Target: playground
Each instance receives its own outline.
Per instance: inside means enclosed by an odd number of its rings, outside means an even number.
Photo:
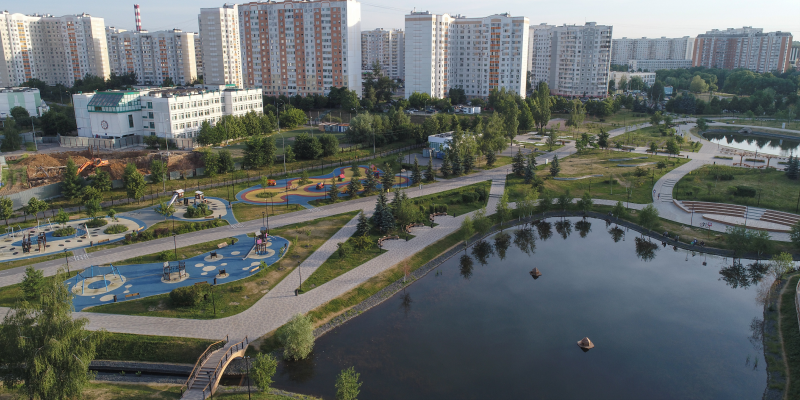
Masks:
[[[260,185],[253,186],[237,193],[236,199],[244,203],[257,205],[270,204],[298,204],[308,208],[314,208],[308,202],[327,198],[331,183],[331,179],[335,179],[337,188],[339,188],[340,196],[346,196],[344,190],[353,178],[351,167],[340,167],[326,175],[310,177],[307,184],[300,185],[300,178],[293,178],[270,181],[270,186],[264,188]],[[379,177],[384,173],[375,166],[360,165],[359,169],[361,173],[360,179],[363,186],[368,172],[377,173]],[[410,173],[396,174],[393,187],[402,187],[408,184]],[[270,195],[274,197],[265,197]]]
[[[6,233],[0,236],[0,262],[48,255],[103,243],[115,242],[124,238],[126,234],[146,228],[146,224],[134,218],[118,216],[116,220],[106,217],[107,225],[95,228],[89,228],[85,225],[90,219],[85,219],[70,221],[64,225],[58,224],[46,219],[38,227],[23,228],[12,226],[6,227]],[[123,225],[128,229],[124,232],[113,234],[106,234],[105,230],[112,225]],[[75,233],[71,235],[58,237],[54,236],[55,231],[67,227],[73,228]]]
[[[267,236],[257,231],[255,238],[244,235],[236,236],[237,242],[232,245],[225,241],[219,243],[217,250],[184,260],[158,263],[123,265],[90,266],[64,282],[73,295],[73,304],[76,311],[103,304],[139,299],[144,297],[167,293],[178,287],[189,286],[200,283],[219,284],[233,282],[247,277],[259,271],[263,262],[268,266],[278,261],[289,250],[289,243],[285,238],[274,236]]]

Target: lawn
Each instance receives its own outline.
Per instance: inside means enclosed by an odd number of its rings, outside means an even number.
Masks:
[[[539,165],[536,175],[544,180],[544,189],[557,196],[569,189],[571,197],[578,198],[588,191],[593,199],[605,199],[644,204],[652,202],[653,183],[666,173],[689,160],[679,158],[613,151],[590,150],[580,154],[575,154],[559,160],[561,170],[557,177],[581,177],[591,175],[604,175],[600,177],[596,177],[579,180],[555,180],[551,178],[549,165]],[[521,199],[530,185],[525,184],[523,177],[509,175],[506,182],[506,191],[509,196],[509,201],[517,201]],[[620,164],[627,165],[645,164],[640,171],[641,176],[636,176],[637,169],[633,167],[619,167]],[[637,158],[647,157],[648,158],[625,161],[609,161],[613,159]],[[656,164],[662,160],[666,165],[666,169],[658,169]],[[629,199],[627,191],[628,187],[632,190]]]
[[[722,166],[705,166],[683,177],[675,186],[673,193],[674,198],[680,200],[694,200],[737,204],[796,213],[798,201],[798,182],[788,179],[783,171],[778,171],[774,169],[750,169]],[[742,186],[755,189],[756,193],[755,197],[747,197],[739,195],[741,191],[735,189]],[[721,180],[732,178],[732,180]]]
[[[128,334],[118,333],[106,333],[101,344],[97,348],[97,354],[95,358],[99,360],[131,361],[194,364],[200,356],[214,341],[208,340],[188,338]]]
[[[789,378],[788,392],[784,395],[789,399],[795,399],[800,398],[800,329],[795,305],[796,297],[796,288],[800,275],[794,275],[789,280],[782,295],[780,311],[780,320],[784,351],[783,359],[788,363],[789,371]]]
[[[232,205],[234,215],[237,221],[241,222],[259,219],[265,214],[265,206],[261,205],[256,205],[244,203],[236,203]],[[283,205],[269,206],[267,211],[269,216],[274,216],[299,211],[305,208],[296,204],[291,204],[287,206]]]
[[[618,144],[622,146],[649,147],[651,143],[656,143],[659,149],[664,149],[669,138],[675,138],[680,141],[680,136],[671,135],[663,137],[657,127],[649,126],[637,130],[622,134],[611,139],[612,148]],[[702,143],[692,145],[691,138],[686,138],[683,143],[678,142],[681,151],[688,151],[697,152],[702,147]]]
[[[66,265],[66,261],[65,257],[69,257],[73,256],[73,252],[69,251],[68,252],[55,254],[13,261],[0,262],[0,271],[7,270],[13,268],[31,265],[43,262],[59,259],[64,259]]]
[[[352,237],[347,240],[345,245],[350,249],[343,258],[336,252],[331,255],[325,262],[317,268],[308,279],[303,282],[301,289],[303,293],[307,292],[326,283],[335,278],[373,259],[386,251],[378,248],[377,241],[382,235],[374,229],[368,236],[370,240],[370,246],[366,248],[360,249],[356,247],[356,240]]]
[[[21,283],[0,287],[0,307],[12,307],[23,297],[23,293]],[[44,278],[43,287],[47,287],[55,276],[49,276]],[[73,271],[67,274],[62,275],[67,279],[75,276],[78,272]]]
[[[237,281],[215,286],[206,300],[194,307],[177,307],[171,303],[168,293],[136,300],[107,304],[83,310],[89,312],[181,318],[210,319],[221,318],[237,314],[249,308],[287,276],[301,263],[356,215],[355,211],[270,230],[271,235],[284,237],[292,243],[287,254],[278,262],[257,272],[250,277]]]
[[[434,204],[442,205],[446,205],[448,214],[455,216],[474,211],[484,207],[488,201],[488,195],[491,185],[491,181],[485,181],[470,185],[412,199],[413,203],[427,210]],[[472,193],[483,193],[480,198],[472,200]],[[423,213],[427,218],[427,211]]]
[[[179,234],[230,225],[226,220],[218,219],[211,220],[205,220],[194,222],[190,222],[174,220],[168,220],[157,223],[153,225],[146,230],[139,233],[137,237],[141,239],[134,242],[135,243],[169,237],[173,231],[173,225],[175,231]],[[95,252],[125,246],[131,244],[123,240],[115,242],[91,247],[85,249],[87,253]],[[152,237],[142,236],[142,232],[147,235],[152,233]],[[156,232],[162,235],[156,237]]]
[[[235,238],[227,238],[196,244],[189,246],[177,248],[177,253],[180,259],[186,259],[201,255],[208,252],[219,249],[218,245],[223,242],[239,241]],[[175,250],[166,250],[161,253],[156,253],[139,256],[112,263],[115,265],[125,265],[140,264],[157,263],[165,261],[174,261]]]
[[[84,399],[89,400],[153,399],[157,400],[180,399],[182,385],[153,383],[111,383],[103,381],[91,381],[84,389],[82,395]],[[315,400],[316,398],[303,395],[285,396],[260,392],[255,388],[249,396],[247,392],[241,393],[227,393],[220,391],[214,394],[215,398],[231,400]],[[23,398],[6,388],[0,388],[0,400],[9,400]]]

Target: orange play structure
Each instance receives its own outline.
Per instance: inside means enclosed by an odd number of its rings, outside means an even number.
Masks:
[[[268,186],[277,186],[277,184],[276,180],[274,180],[270,179],[269,181],[268,179]]]
[[[79,174],[87,168],[89,167],[96,168],[109,165],[109,161],[98,158],[95,158],[95,159],[87,161],[79,167],[77,173]]]

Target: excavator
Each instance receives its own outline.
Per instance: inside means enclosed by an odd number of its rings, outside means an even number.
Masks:
[[[104,166],[108,166],[109,165],[109,161],[108,160],[104,160],[100,158],[95,158],[92,160],[87,161],[79,167],[77,172],[79,174],[86,169],[90,167],[94,169]]]

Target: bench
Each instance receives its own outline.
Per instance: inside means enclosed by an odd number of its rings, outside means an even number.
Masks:
[[[223,242],[219,244],[216,246],[220,249],[221,249],[228,246],[228,243],[227,242]]]
[[[206,216],[205,219],[211,219],[216,218],[212,215],[208,216]]]
[[[252,273],[258,270],[259,270],[260,266],[256,266],[256,267],[250,270],[250,273]]]
[[[135,296],[139,296],[139,292],[135,293],[133,293],[125,295],[126,299],[127,298]]]
[[[381,238],[378,239],[378,245],[382,247],[382,243],[387,240],[399,240],[400,238],[399,236],[395,235],[391,235],[389,236],[385,236]]]

